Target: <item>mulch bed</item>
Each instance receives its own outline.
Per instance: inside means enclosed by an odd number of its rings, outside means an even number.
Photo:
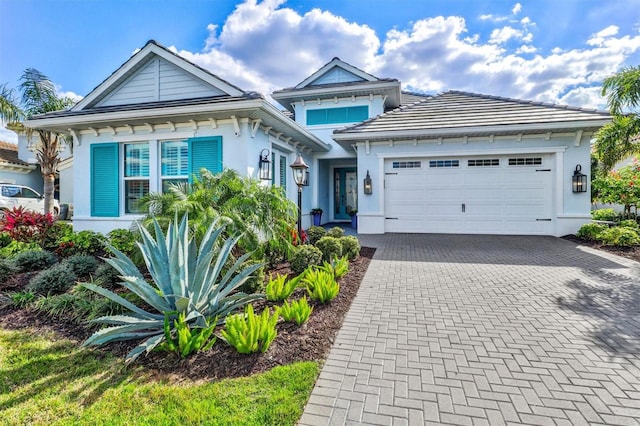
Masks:
[[[295,324],[280,322],[278,326],[278,335],[267,352],[249,355],[239,354],[233,348],[221,341],[217,342],[210,351],[199,353],[183,360],[165,352],[153,352],[147,357],[141,356],[136,363],[142,365],[160,375],[178,381],[187,379],[194,380],[216,380],[250,375],[266,371],[276,366],[289,364],[300,361],[322,361],[327,357],[339,329],[365,274],[376,249],[363,247],[358,258],[350,264],[349,272],[340,280],[341,289],[337,297],[326,306],[310,301],[313,311],[308,322],[299,327]],[[64,337],[80,343],[93,332],[73,323],[65,323],[27,309],[4,308],[0,310],[0,327],[7,329],[33,328],[36,333],[41,330],[53,331]],[[111,352],[123,357],[135,344],[128,342],[110,344],[99,350]],[[256,311],[275,304],[262,302],[257,305]],[[302,296],[305,292],[299,288],[293,297]]]
[[[590,241],[579,238],[574,235],[567,235],[562,238],[576,243],[582,245],[609,252],[617,255],[623,257],[631,259],[640,262],[640,247],[624,247],[608,246],[598,242],[594,241]]]

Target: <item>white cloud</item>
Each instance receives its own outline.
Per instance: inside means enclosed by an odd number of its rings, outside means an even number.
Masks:
[[[556,48],[549,54],[544,54],[532,43],[535,24],[527,16],[516,20],[511,16],[509,25],[495,28],[487,41],[477,34],[469,35],[464,18],[455,16],[439,16],[416,20],[409,28],[395,28],[383,35],[378,35],[368,26],[347,20],[328,11],[313,9],[303,14],[285,6],[283,0],[246,0],[233,11],[222,25],[209,25],[205,48],[201,52],[178,51],[181,55],[245,90],[254,90],[266,95],[274,90],[295,85],[336,56],[379,77],[399,78],[404,87],[412,87],[431,92],[453,89],[526,99],[591,106],[598,105],[597,89],[603,78],[617,71],[630,55],[640,50],[640,35],[618,35],[619,29],[612,25],[592,35],[581,48],[567,49]],[[500,17],[485,15],[479,19],[496,23]],[[513,14],[522,12],[517,5],[512,10]]]
[[[516,3],[513,8],[512,10],[512,14],[515,15],[519,14],[522,9],[522,5],[520,3]]]
[[[505,43],[511,39],[522,39],[523,35],[522,31],[513,28],[509,26],[498,29],[494,29],[491,34],[489,42],[491,44],[501,44]]]
[[[606,108],[606,100],[601,94],[602,86],[595,86],[593,87],[580,87],[571,89],[563,96],[559,97],[558,102],[562,104],[580,106],[585,108],[589,108],[605,110]]]

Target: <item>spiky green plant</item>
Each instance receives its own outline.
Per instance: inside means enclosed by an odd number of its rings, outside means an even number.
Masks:
[[[203,328],[190,328],[188,324],[184,313],[178,313],[178,318],[173,320],[173,329],[169,320],[169,314],[165,314],[164,329],[165,341],[157,347],[159,349],[177,353],[180,357],[185,358],[189,355],[196,352],[209,350],[215,343],[217,339],[215,336],[211,337],[216,326],[217,318],[213,319],[207,327]]]
[[[306,273],[302,281],[306,284],[307,292],[312,300],[316,300],[323,304],[327,303],[335,298],[339,292],[340,286],[336,281],[332,273],[319,269],[313,268]]]
[[[299,275],[292,279],[287,280],[287,275],[276,274],[276,278],[270,278],[265,290],[267,300],[272,301],[282,301],[288,298],[294,291],[297,287],[303,275]]]
[[[277,335],[276,325],[279,317],[278,309],[271,315],[269,308],[265,308],[259,316],[254,313],[253,306],[249,304],[245,309],[245,313],[233,315],[227,318],[225,328],[220,332],[223,339],[240,353],[245,354],[251,354],[259,351],[266,352],[270,345]]]
[[[306,296],[296,301],[289,302],[285,301],[281,307],[279,312],[283,319],[288,322],[294,322],[298,325],[302,324],[308,320],[313,310],[313,308],[309,306]]]
[[[339,258],[335,256],[330,262],[324,261],[322,265],[317,268],[329,273],[337,280],[344,276],[348,272],[349,266],[349,261],[346,256],[344,256]]]
[[[104,259],[120,272],[123,285],[150,306],[154,312],[150,312],[139,307],[111,291],[85,282],[84,287],[104,296],[130,311],[129,315],[117,315],[98,318],[92,321],[110,326],[95,333],[84,342],[83,346],[102,345],[113,341],[146,339],[127,354],[126,363],[131,363],[144,352],[148,353],[165,340],[164,322],[167,317],[171,327],[180,314],[184,314],[184,320],[190,328],[208,328],[215,317],[222,323],[228,314],[252,301],[264,297],[260,295],[248,295],[235,291],[261,264],[247,266],[243,263],[252,254],[248,252],[227,269],[229,257],[239,237],[229,238],[221,244],[217,244],[225,225],[217,226],[217,221],[211,224],[198,247],[189,234],[188,218],[185,214],[179,224],[177,217],[169,225],[165,236],[157,221],[154,220],[155,240],[144,227],[140,226],[141,240],[138,244],[153,282],[148,283],[133,262],[125,255],[113,247],[108,247],[117,257]]]

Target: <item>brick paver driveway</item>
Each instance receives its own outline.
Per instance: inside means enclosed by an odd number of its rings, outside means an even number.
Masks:
[[[540,425],[589,424],[640,424],[640,264],[550,237],[479,236],[399,234],[361,237],[363,245],[379,247],[306,407],[299,424],[425,424],[496,425],[508,423]]]

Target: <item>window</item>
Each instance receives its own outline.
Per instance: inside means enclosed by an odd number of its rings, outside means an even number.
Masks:
[[[124,144],[124,182],[125,204],[125,213],[142,213],[140,199],[149,193],[149,143],[137,143],[135,144]]]
[[[307,110],[307,125],[332,124],[358,122],[368,119],[368,106],[356,106],[352,107],[328,108]]]
[[[14,186],[3,186],[2,189],[2,196],[7,197],[19,197],[21,196],[21,192],[20,187]]]
[[[459,167],[459,160],[431,160],[429,163],[429,167],[432,168],[448,168]]]
[[[396,161],[392,163],[392,167],[395,169],[412,168],[421,168],[421,161]]]
[[[542,165],[542,158],[540,157],[524,157],[522,158],[509,158],[508,161],[508,165],[511,166],[525,166]]]
[[[476,160],[468,160],[468,167],[492,167],[499,166],[500,162],[499,159],[478,159]]]
[[[22,193],[21,197],[26,198],[30,198],[37,199],[41,198],[40,194],[36,193],[34,190],[27,188],[22,188]]]
[[[163,193],[168,192],[169,185],[182,182],[187,183],[189,176],[188,165],[189,145],[185,139],[180,141],[165,141],[161,142],[161,169],[162,189]]]

